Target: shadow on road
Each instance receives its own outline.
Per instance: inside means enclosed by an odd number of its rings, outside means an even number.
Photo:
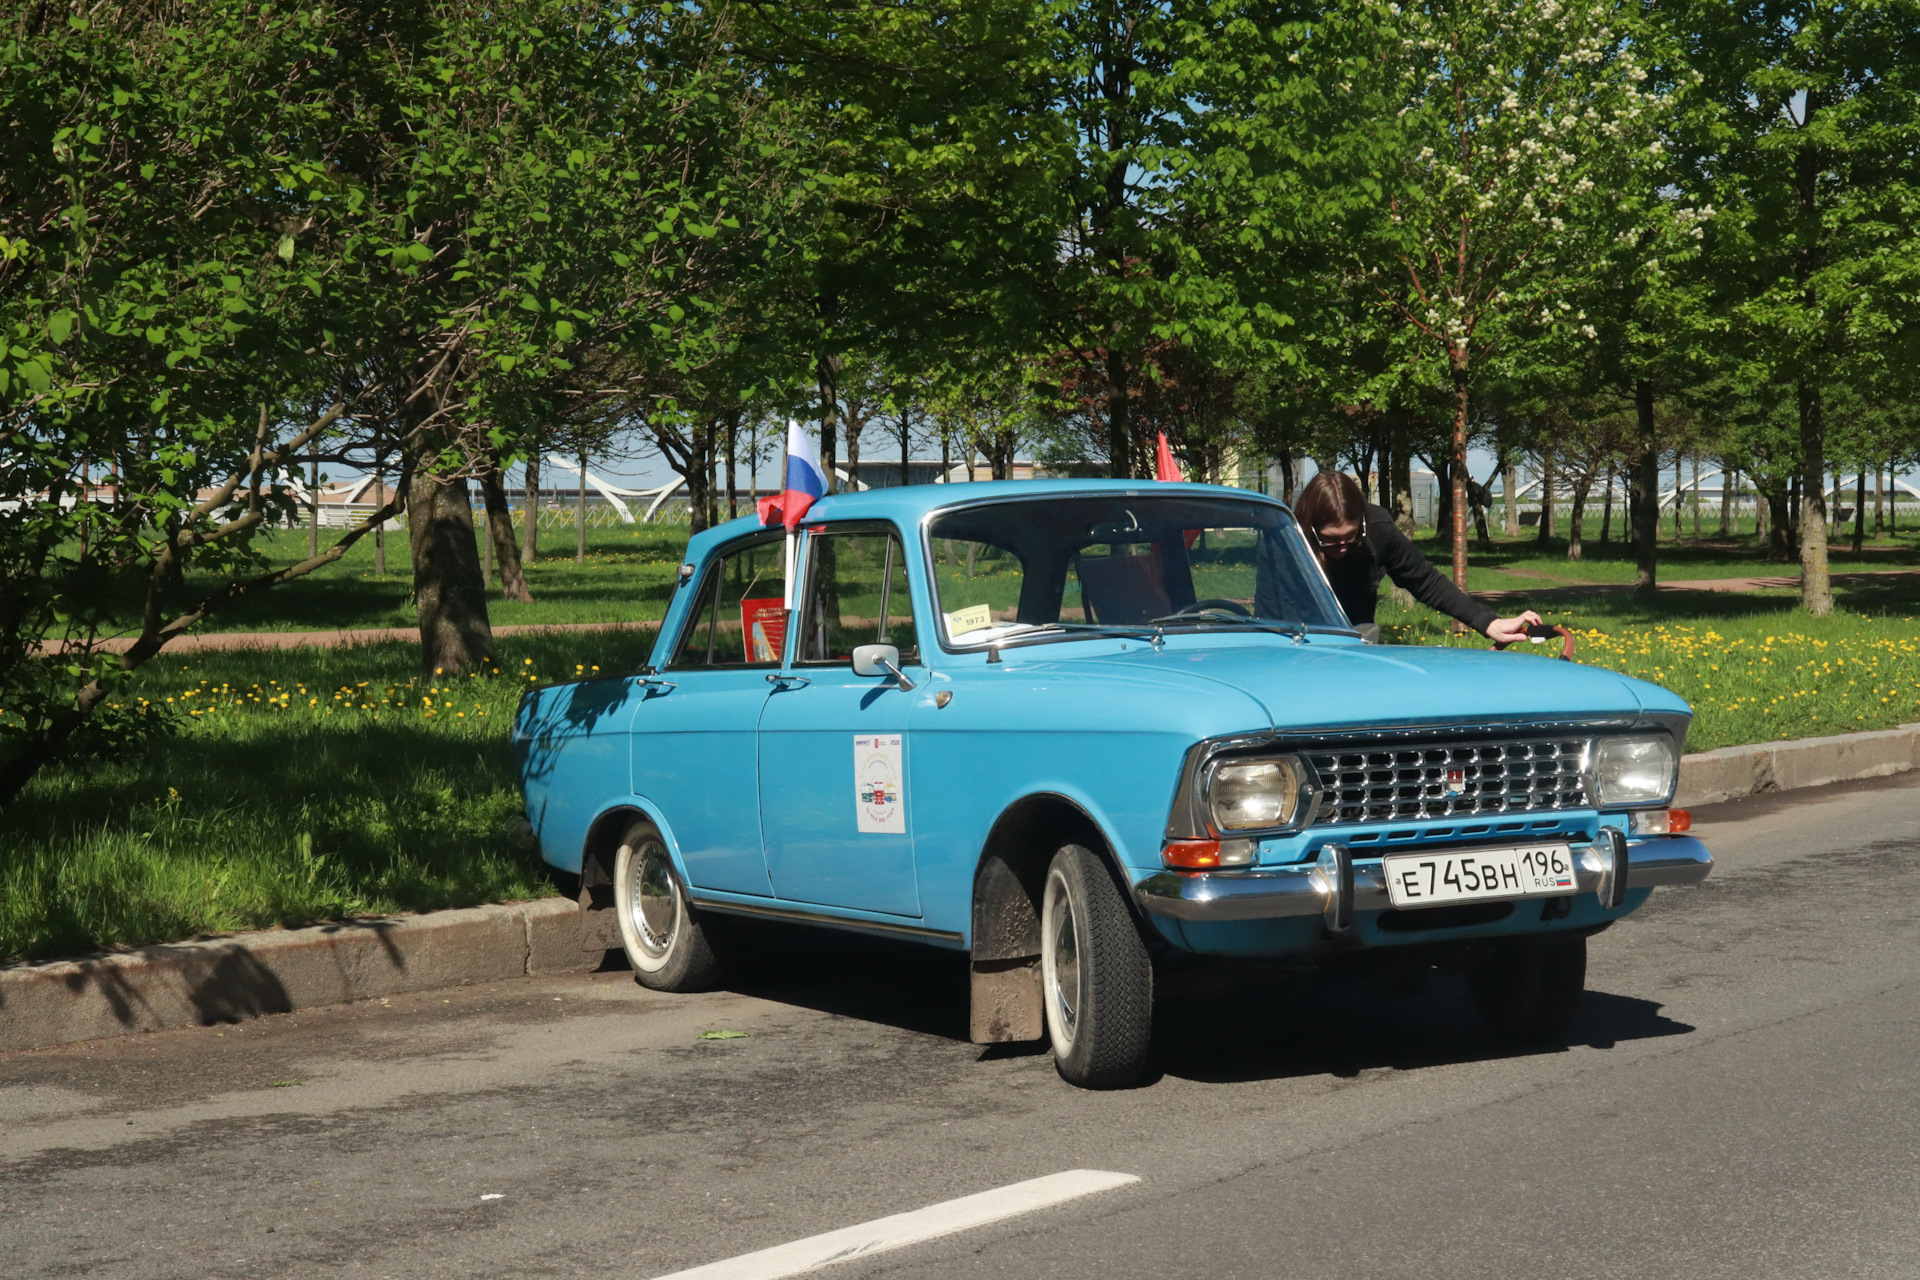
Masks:
[[[1393,985],[1363,974],[1289,974],[1204,968],[1169,975],[1161,985],[1156,1010],[1156,1074],[1210,1084],[1315,1075],[1353,1077],[1370,1070],[1401,1070],[1556,1051],[1558,1047],[1517,1049],[1486,1034],[1460,977],[1434,972],[1422,983],[1405,976]],[[967,1041],[969,976],[966,955],[921,945],[803,927],[756,922],[733,933],[729,991],[956,1042]],[[1588,992],[1570,1042],[1606,1050],[1621,1042],[1686,1034],[1695,1028],[1664,1016],[1656,1002],[1600,991]],[[983,1059],[1038,1055],[1046,1050],[1043,1043],[984,1047]]]
[[[1562,1050],[1561,1046],[1517,1047],[1495,1039],[1485,1031],[1461,977],[1434,972],[1419,992],[1382,992],[1377,979],[1355,974],[1317,974],[1236,983],[1187,997],[1162,999],[1157,1010],[1155,1038],[1160,1069],[1167,1075],[1198,1082],[1221,1083],[1325,1074],[1350,1078],[1368,1071],[1406,1070]],[[1664,1016],[1654,1001],[1589,990],[1568,1042],[1607,1050],[1620,1042],[1687,1034],[1695,1028]]]

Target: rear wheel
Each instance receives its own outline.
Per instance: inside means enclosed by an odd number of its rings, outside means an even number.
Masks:
[[[1516,939],[1498,944],[1488,961],[1469,977],[1474,1003],[1494,1035],[1517,1043],[1549,1043],[1564,1040],[1578,1011],[1584,992],[1586,965],[1586,937],[1567,939]]]
[[[639,983],[653,989],[672,992],[708,990],[719,978],[720,966],[704,924],[691,904],[662,838],[650,822],[636,822],[625,832],[616,855],[614,873],[616,915],[624,949]]]
[[[1090,1088],[1116,1088],[1135,1083],[1145,1072],[1148,1060],[1153,1000],[1151,959],[1116,879],[1103,860],[1083,846],[1068,845],[1057,851],[1048,870],[1042,905],[1043,992],[1047,1028],[1060,1074],[1071,1083]]]

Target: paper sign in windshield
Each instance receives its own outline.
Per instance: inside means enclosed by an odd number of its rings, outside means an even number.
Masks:
[[[992,624],[991,610],[987,604],[980,604],[945,613],[944,617],[950,637],[956,637],[969,632],[986,628]]]
[[[904,834],[903,773],[903,734],[855,736],[854,741],[854,771],[857,829],[859,833],[885,833]]]
[[[750,663],[780,662],[783,650],[786,615],[783,599],[779,597],[742,599],[740,605],[746,661]]]

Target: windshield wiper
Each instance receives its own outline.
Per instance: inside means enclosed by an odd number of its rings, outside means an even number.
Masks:
[[[1053,643],[1092,638],[1119,637],[1147,639],[1158,645],[1162,629],[1151,624],[1137,625],[1071,623],[1048,623],[1044,624],[1029,624],[1018,631],[1000,634],[984,642],[990,651],[1008,647]]]
[[[1213,615],[1175,614],[1153,620],[1157,627],[1191,626],[1195,628],[1224,627],[1261,630],[1270,633],[1288,635],[1298,643],[1306,642],[1309,630],[1306,624],[1297,621]]]

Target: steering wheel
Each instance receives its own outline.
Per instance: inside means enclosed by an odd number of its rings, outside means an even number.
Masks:
[[[1252,611],[1236,601],[1224,598],[1208,598],[1197,600],[1191,604],[1176,611],[1171,617],[1199,616],[1216,611],[1243,618],[1251,619],[1255,616]]]

